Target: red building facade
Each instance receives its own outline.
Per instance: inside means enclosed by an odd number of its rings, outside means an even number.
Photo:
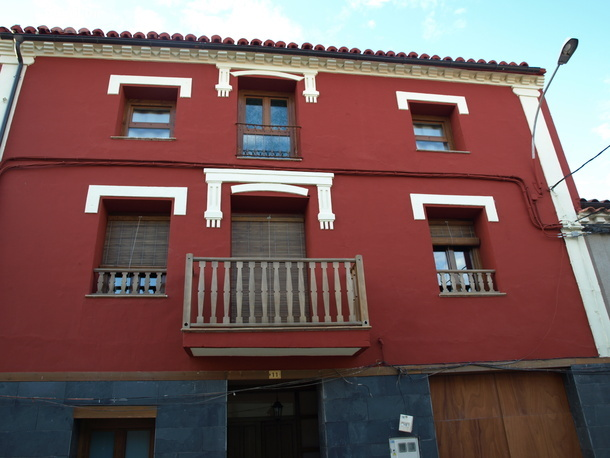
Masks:
[[[0,361],[10,410],[41,419],[40,396],[61,405],[63,427],[19,429],[30,443],[44,443],[45,434],[60,434],[68,445],[52,452],[40,445],[36,456],[85,456],[98,445],[95,431],[142,432],[142,453],[170,456],[387,456],[389,438],[414,442],[420,456],[521,456],[527,444],[539,456],[578,456],[596,448],[582,433],[592,428],[572,417],[581,408],[571,388],[581,365],[606,354],[591,300],[581,294],[573,254],[560,237],[563,207],[574,209],[575,189],[571,180],[553,195],[548,190],[548,174],[569,172],[545,106],[539,157],[531,159],[531,106],[544,82],[543,69],[522,65],[330,48],[199,38],[118,35],[14,28],[1,30],[1,87],[9,101],[3,139],[0,182],[2,311],[0,327],[4,351]],[[415,417],[412,432],[398,431],[400,413]],[[469,442],[474,427],[494,438]],[[24,456],[14,439],[4,456]],[[571,438],[561,451],[547,444],[561,437]],[[538,424],[544,441],[527,435]],[[555,371],[544,375],[529,372],[543,367]]]

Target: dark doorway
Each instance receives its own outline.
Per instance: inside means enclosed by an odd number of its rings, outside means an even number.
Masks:
[[[236,394],[228,396],[228,458],[320,458],[317,407],[317,390],[313,388],[285,390],[255,389],[242,386],[234,386],[232,391]]]

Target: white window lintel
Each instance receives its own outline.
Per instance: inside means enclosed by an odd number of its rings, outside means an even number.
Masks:
[[[458,112],[461,114],[469,114],[466,98],[463,96],[448,95],[424,93],[396,91],[397,102],[399,110],[409,110],[409,106],[408,104],[410,101],[438,103],[453,104],[457,106]]]
[[[145,198],[170,198],[174,199],[173,212],[174,215],[186,215],[187,194],[188,188],[184,187],[127,186],[103,185],[89,185],[86,201],[85,209],[85,213],[98,213],[99,209],[99,204],[102,197],[123,197],[128,198],[132,197]]]
[[[498,216],[494,200],[492,196],[449,195],[423,194],[412,194],[410,195],[414,218],[416,220],[426,220],[425,205],[467,206],[479,207],[483,207],[486,213],[489,222],[499,222]]]
[[[192,78],[180,77],[165,77],[149,76],[127,75],[111,75],[110,78],[108,88],[108,94],[119,94],[121,84],[122,85],[133,85],[156,86],[179,87],[179,97],[184,98],[190,98],[192,90]]]

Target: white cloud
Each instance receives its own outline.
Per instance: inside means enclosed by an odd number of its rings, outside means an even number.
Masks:
[[[606,122],[592,129],[595,133],[599,135],[603,140],[610,140],[610,123]]]
[[[134,20],[135,29],[131,32],[140,31],[145,33],[151,31],[156,31],[158,32],[167,31],[167,23],[164,17],[157,12],[152,10],[137,6],[135,9],[134,14],[135,22]]]
[[[393,0],[350,0],[348,4],[349,8],[359,8],[363,7],[376,8],[380,7]]]
[[[442,36],[442,31],[440,31],[437,24],[435,11],[430,12],[424,20],[422,25],[423,29],[423,37],[425,40],[434,41]]]
[[[303,33],[300,25],[285,15],[281,7],[273,4],[270,0],[255,0],[251,1],[235,0],[227,0],[223,3],[210,0],[196,0],[187,3],[180,13],[183,17],[183,21],[187,29],[196,34],[204,34],[208,36],[217,34],[226,37],[230,36],[235,39],[244,38],[251,39],[255,38],[294,41],[303,41]]]
[[[371,29],[373,29],[376,27],[376,23],[375,20],[369,20],[367,23],[367,27]]]

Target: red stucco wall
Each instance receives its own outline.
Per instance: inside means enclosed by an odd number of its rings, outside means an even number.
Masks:
[[[304,103],[302,82],[296,86],[296,114],[301,131],[302,162],[236,159],[237,92],[224,99],[217,96],[218,71],[214,65],[38,58],[26,73],[8,141],[0,181],[0,264],[2,371],[164,371],[280,368],[295,369],[365,366],[380,360],[393,364],[412,364],[593,356],[597,355],[563,241],[532,224],[532,204],[545,224],[557,223],[548,193],[532,203],[535,164],[530,157],[530,133],[519,101],[510,88],[475,84],[321,73],[317,74],[318,104]],[[332,194],[335,230],[319,230],[317,192],[312,186],[306,212],[308,257],[364,257],[371,329],[371,347],[354,357],[265,359],[249,358],[193,358],[183,349],[181,329],[185,255],[192,252],[197,256],[230,256],[231,195],[227,185],[223,187],[222,209],[225,216],[221,229],[207,228],[203,216],[207,195],[203,167],[233,167],[335,172]],[[105,214],[84,214],[88,185],[175,186],[188,187],[188,214],[171,216],[167,298],[91,298],[92,269],[98,266]],[[505,297],[439,298],[427,221],[414,221],[409,193],[494,196],[500,222],[489,222],[482,215],[477,222],[486,268],[495,268],[498,285]],[[111,73],[193,78],[192,98],[178,98],[174,141],[165,142],[112,139],[121,115],[121,96],[106,94]],[[416,152],[409,111],[397,110],[396,90],[465,96],[471,114],[459,116],[459,126],[468,154]],[[247,344],[247,334],[234,333],[230,339]]]

